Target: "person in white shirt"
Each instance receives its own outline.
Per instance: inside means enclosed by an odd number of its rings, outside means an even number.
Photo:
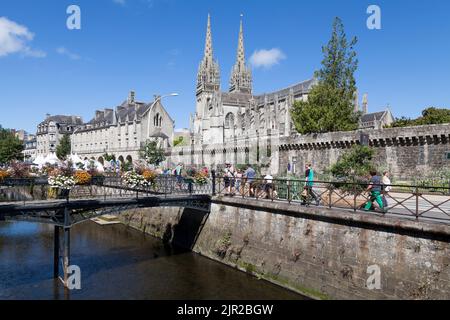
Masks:
[[[384,208],[387,208],[388,204],[387,197],[388,194],[392,189],[391,183],[390,176],[389,172],[385,171],[383,174],[382,182],[383,186],[383,204]]]
[[[273,195],[273,176],[269,173],[264,177],[265,187],[266,197],[272,199]]]

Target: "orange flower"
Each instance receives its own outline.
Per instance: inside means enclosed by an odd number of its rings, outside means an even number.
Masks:
[[[143,174],[142,174],[145,180],[150,181],[148,182],[153,182],[156,178],[157,177],[157,173],[155,171],[149,170],[144,170]]]
[[[81,185],[85,185],[90,183],[92,178],[92,177],[88,172],[84,171],[78,171],[76,172],[75,172],[74,176],[76,184]]]
[[[0,170],[0,181],[2,181],[6,178],[9,177],[9,173],[5,170]]]

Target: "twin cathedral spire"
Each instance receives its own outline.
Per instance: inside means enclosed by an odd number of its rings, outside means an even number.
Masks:
[[[205,91],[209,92],[220,90],[220,70],[218,62],[214,60],[211,27],[211,19],[209,14],[208,17],[204,56],[199,68],[197,83],[197,95],[198,95]],[[231,71],[230,86],[229,93],[239,93],[252,94],[252,74],[250,68],[246,66],[245,57],[244,36],[242,19],[241,18],[236,62]]]

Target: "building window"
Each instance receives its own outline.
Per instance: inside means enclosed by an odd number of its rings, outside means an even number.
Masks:
[[[450,160],[450,151],[446,153],[446,159],[449,160]]]
[[[158,127],[162,127],[162,115],[161,117],[159,113],[157,113],[154,118],[154,126]]]

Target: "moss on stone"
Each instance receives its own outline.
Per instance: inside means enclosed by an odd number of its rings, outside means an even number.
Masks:
[[[324,300],[331,300],[331,298],[327,295],[321,292],[314,289],[305,287],[298,284],[286,278],[268,273],[265,274],[261,276],[263,277],[261,278],[271,281],[275,282],[285,287],[293,289],[307,296],[315,299]]]

